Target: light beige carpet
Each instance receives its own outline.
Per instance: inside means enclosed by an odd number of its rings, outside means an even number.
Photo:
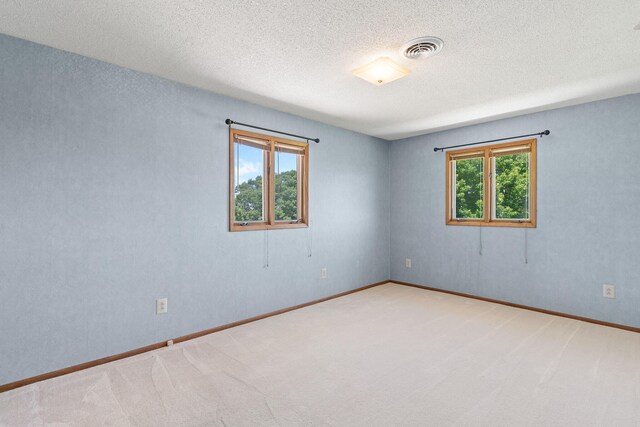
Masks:
[[[640,334],[395,284],[387,284],[313,306],[224,331],[184,343],[0,394],[0,426],[46,425],[235,426],[640,426]]]

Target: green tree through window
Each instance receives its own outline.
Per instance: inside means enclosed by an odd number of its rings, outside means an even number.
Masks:
[[[483,158],[473,158],[456,161],[456,182],[455,186],[456,198],[456,218],[473,219],[478,219],[483,217],[484,203],[483,204],[484,192],[484,162]]]
[[[497,219],[525,219],[529,218],[529,153],[520,153],[519,154],[499,156],[495,157],[496,200],[495,215]]]
[[[256,178],[248,180],[240,184],[235,187],[235,216],[237,221],[259,221],[263,220],[262,216],[263,210],[263,185],[262,176],[257,176]]]
[[[298,212],[297,203],[298,199],[297,174],[297,170],[289,170],[275,175],[275,185],[276,189],[275,200],[275,218],[277,221],[286,220],[294,221],[298,219]]]
[[[262,176],[257,176],[256,178],[248,180],[235,187],[235,216],[237,221],[262,221],[262,206],[263,202],[262,191],[263,185]],[[275,175],[276,197],[276,220],[289,220],[294,221],[298,219],[297,198],[297,171],[291,170]]]

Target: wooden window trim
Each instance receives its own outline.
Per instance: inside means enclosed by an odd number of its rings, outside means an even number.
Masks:
[[[309,148],[307,143],[236,129],[230,129],[229,136],[229,232],[260,230],[304,228],[308,227],[308,192]],[[265,171],[262,178],[267,177],[266,191],[263,196],[266,201],[265,217],[267,221],[251,223],[244,225],[235,221],[235,159],[234,140],[236,135],[262,139],[269,142],[269,148],[266,152],[266,160],[264,165]],[[299,147],[303,153],[302,159],[298,158],[298,177],[302,179],[298,196],[298,210],[302,214],[300,222],[275,221],[275,166],[275,147],[276,143]]]
[[[471,226],[512,227],[523,228],[533,228],[537,227],[536,218],[536,205],[537,195],[536,186],[537,178],[536,174],[537,166],[537,138],[506,143],[491,145],[479,148],[475,147],[466,149],[446,151],[446,225]],[[492,179],[495,178],[491,176],[492,164],[492,151],[505,149],[518,146],[529,146],[530,156],[529,176],[530,184],[530,198],[529,202],[530,216],[529,220],[492,219],[493,198],[492,189]],[[482,220],[470,219],[453,219],[452,204],[452,165],[452,160],[463,158],[470,158],[465,156],[474,153],[481,153],[478,158],[484,158],[484,215]]]

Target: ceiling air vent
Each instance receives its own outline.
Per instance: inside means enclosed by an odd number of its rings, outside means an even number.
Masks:
[[[442,48],[444,43],[442,39],[431,36],[424,37],[421,37],[411,40],[403,45],[400,52],[408,59],[422,59],[437,54]]]

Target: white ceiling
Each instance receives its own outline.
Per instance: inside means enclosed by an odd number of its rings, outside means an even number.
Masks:
[[[392,1],[368,0],[249,0],[243,1],[147,0],[1,0],[0,5],[0,28],[1,32],[270,107],[386,139],[395,139],[529,112],[632,93],[640,92],[640,32],[634,30],[640,19],[640,1],[630,0],[484,0],[414,0]],[[351,75],[351,70],[385,54],[413,71],[409,76],[379,88]],[[440,55],[420,61],[404,60],[397,51],[406,40],[425,35],[442,37],[446,45]]]

